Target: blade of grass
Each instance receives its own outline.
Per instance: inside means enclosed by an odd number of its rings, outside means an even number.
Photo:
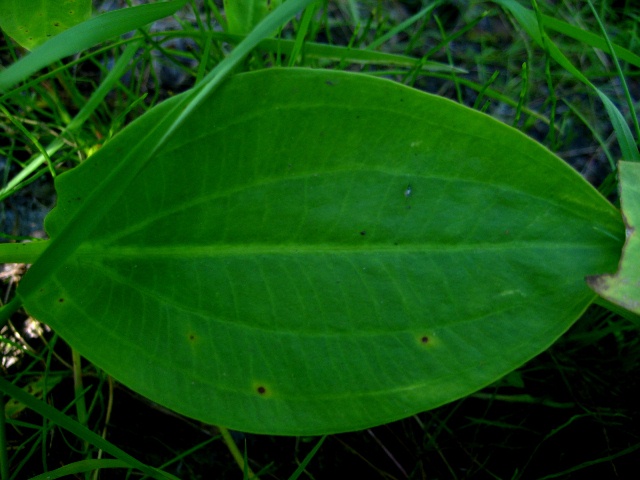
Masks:
[[[13,193],[16,187],[42,165],[49,157],[53,155],[64,145],[64,141],[69,135],[80,128],[100,105],[106,96],[113,88],[116,83],[124,74],[130,62],[140,45],[137,41],[128,46],[100,85],[93,93],[87,102],[74,118],[53,142],[46,147],[44,152],[37,155],[31,159],[28,163],[4,188],[0,189],[0,201]]]
[[[94,432],[81,425],[77,422],[46,403],[36,399],[4,378],[0,377],[0,391],[13,398],[23,403],[38,414],[72,433],[78,437],[112,455],[132,468],[135,468],[159,480],[169,479],[176,480],[174,476],[165,472],[161,472],[151,467],[144,464],[106,440]]]
[[[244,454],[241,453],[227,428],[218,426],[218,428],[224,442],[236,463],[243,473],[243,477],[250,479],[257,478],[253,471],[250,468],[246,459],[246,448]]]
[[[309,30],[310,23],[314,16],[317,9],[317,5],[313,5],[306,9],[303,15],[290,56],[288,66],[293,67],[297,63],[299,55],[302,51],[306,36]]]
[[[11,66],[0,72],[0,92],[3,92],[25,79],[42,68],[56,61],[84,50],[110,38],[118,36],[174,13],[185,4],[187,0],[175,0],[167,2],[152,3],[105,13],[75,26],[57,35]]]
[[[95,460],[86,460],[75,462],[52,471],[46,472],[35,477],[31,478],[31,480],[53,480],[82,473],[87,473],[97,469],[131,468],[129,464],[121,460],[105,459]]]
[[[222,437],[216,435],[185,451],[181,453],[172,459],[167,462],[163,464],[158,468],[164,469],[170,466],[175,463],[180,461],[199,450]],[[145,480],[149,477],[145,476],[139,480]]]
[[[5,480],[9,479],[9,468],[8,449],[8,445],[6,439],[6,419],[4,410],[5,406],[4,397],[1,402],[2,408],[2,412],[0,412],[0,479]]]
[[[640,443],[638,443],[614,454],[603,457],[585,462],[560,472],[540,477],[540,480],[548,480],[556,478],[570,478],[569,474],[573,473],[598,464],[606,462],[610,462],[614,459],[630,454],[640,449]]]
[[[46,163],[53,178],[56,176],[55,170],[52,164],[51,159],[48,153],[45,149],[35,137],[7,110],[5,106],[0,104],[0,110],[31,143],[40,153],[40,155]]]
[[[312,42],[305,42],[304,47],[305,58],[309,58],[333,61],[362,64],[371,64],[387,66],[398,66],[415,67],[419,65],[424,71],[466,73],[465,69],[451,66],[446,64],[434,61],[425,61],[411,56],[354,48],[346,46],[324,44]],[[295,46],[295,40],[269,38],[261,41],[256,48],[271,53],[280,53],[291,56]],[[244,40],[245,36],[220,32],[206,32],[209,38],[236,44]],[[175,32],[175,36],[191,36],[202,32]]]
[[[556,18],[545,15],[542,15],[543,22],[545,27],[579,41],[587,45],[606,51],[608,50],[608,42],[601,37],[593,33],[585,31],[581,29]],[[640,68],[640,55],[618,45],[612,44],[612,49],[619,58],[635,66]]]
[[[557,151],[557,139],[555,125],[557,101],[557,97],[551,73],[551,55],[548,43],[550,40],[544,31],[544,28],[541,19],[541,14],[536,0],[531,0],[534,9],[535,17],[537,21],[541,41],[541,45],[545,53],[545,75],[548,93],[548,101],[550,104],[550,110],[549,117],[550,121],[549,130],[547,135],[548,143],[552,151]]]
[[[307,466],[316,454],[324,442],[327,437],[326,435],[321,437],[314,447],[305,457],[298,467],[292,474],[289,478],[289,480],[297,480],[302,473],[303,473]]]
[[[621,149],[623,159],[631,161],[640,161],[640,153],[631,131],[624,118],[613,102],[571,63],[539,26],[534,12],[523,7],[513,0],[492,0],[511,13],[516,20],[533,40],[539,45],[543,45],[542,35],[546,36],[544,41],[552,58],[577,79],[594,90],[604,105],[607,111]]]
[[[573,113],[590,131],[593,137],[601,147],[613,171],[615,165],[615,161],[612,154],[609,149],[605,141],[594,127],[591,122],[588,121],[580,110],[576,106],[569,102],[563,99],[563,102]]]
[[[384,44],[388,40],[409,27],[424,17],[430,14],[432,11],[443,3],[442,1],[437,1],[432,3],[396,26],[383,35],[372,42],[365,48],[369,50],[373,50]]]
[[[590,8],[598,24],[606,43],[607,48],[615,66],[620,82],[625,94],[625,98],[627,102],[632,122],[634,126],[636,137],[640,140],[640,127],[636,113],[634,103],[631,97],[627,82],[623,73],[615,50],[610,40],[605,27],[591,0],[587,0]]]

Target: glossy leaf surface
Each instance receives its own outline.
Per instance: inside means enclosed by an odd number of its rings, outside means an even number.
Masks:
[[[360,429],[398,419],[449,402],[487,385],[544,350],[573,323],[595,297],[584,281],[586,275],[615,271],[625,233],[619,212],[561,160],[518,132],[490,118],[449,101],[379,79],[340,72],[274,69],[235,76],[198,107],[149,164],[132,170],[126,193],[43,287],[19,292],[30,314],[48,323],[81,353],[123,383],[163,405],[204,421],[246,431],[277,434],[315,434]],[[84,228],[67,222],[89,194],[134,143],[169,110],[174,99],[153,110],[116,137],[82,166],[58,178],[59,204],[46,221],[53,240],[62,229]]]
[[[21,45],[30,50],[69,28],[90,18],[92,5],[91,0],[0,0],[0,26],[4,31]]]
[[[623,162],[619,163],[621,206],[627,228],[626,230],[627,236],[618,270],[615,275],[604,275],[589,277],[588,282],[591,287],[603,297],[635,313],[640,315],[640,240],[638,230],[640,223],[640,164],[633,162]]]

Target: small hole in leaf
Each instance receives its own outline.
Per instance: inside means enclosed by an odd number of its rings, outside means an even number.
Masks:
[[[265,395],[267,391],[265,387],[263,386],[258,386],[257,389],[257,393],[261,395]]]

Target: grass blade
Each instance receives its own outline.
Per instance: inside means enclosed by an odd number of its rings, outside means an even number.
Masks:
[[[66,477],[71,475],[75,475],[81,473],[91,472],[95,470],[104,469],[123,468],[128,469],[132,467],[129,464],[121,460],[105,459],[95,459],[93,460],[84,460],[67,465],[52,471],[46,472],[31,479],[32,480],[52,480]]]
[[[144,464],[109,442],[104,439],[99,435],[83,426],[77,422],[46,403],[36,399],[4,378],[0,378],[0,390],[9,396],[23,403],[36,412],[50,421],[69,431],[78,437],[112,455],[132,468],[136,468],[157,479],[164,480],[177,478],[167,473],[160,472],[151,467]]]
[[[594,90],[604,105],[616,134],[621,150],[623,159],[631,161],[640,161],[640,155],[637,144],[629,127],[621,113],[612,101],[583,74],[577,69],[544,32],[539,26],[535,13],[523,7],[513,0],[493,0],[512,14],[517,21],[532,39],[539,45],[545,45],[551,57],[577,79]]]
[[[107,76],[74,118],[54,141],[44,149],[44,152],[35,156],[28,163],[4,188],[0,189],[0,200],[1,200],[12,194],[19,184],[27,178],[63,146],[65,137],[70,133],[80,128],[100,105],[103,100],[112,89],[114,85],[122,76],[125,72],[128,65],[140,45],[137,43],[129,45],[117,61]]]
[[[320,438],[320,439],[311,451],[307,455],[303,461],[289,478],[289,480],[297,480],[301,474],[302,474],[309,463],[313,458],[316,454],[324,442],[327,437],[326,435]]]
[[[590,46],[604,51],[608,51],[608,42],[603,38],[595,34],[583,30],[553,17],[542,15],[543,23],[545,27],[579,41]],[[640,67],[640,55],[633,52],[618,45],[612,44],[611,46],[613,51],[617,57],[637,67]]]
[[[640,138],[640,127],[636,113],[634,103],[631,97],[627,82],[623,73],[615,50],[610,40],[603,23],[594,7],[592,1],[588,0],[588,3],[605,39],[607,48],[615,65],[621,84],[625,94],[625,98],[629,107],[629,110],[635,130],[636,137]]]

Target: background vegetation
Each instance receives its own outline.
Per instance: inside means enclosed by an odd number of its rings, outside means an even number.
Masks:
[[[330,436],[324,439],[259,436],[230,432],[248,466],[263,478],[289,478],[294,472],[308,478],[329,478],[346,473],[368,478],[632,478],[640,466],[640,351],[637,319],[595,304],[555,346],[491,387],[459,401],[395,423],[360,432]],[[535,43],[517,20],[494,2],[366,1],[322,2],[281,31],[280,38],[350,47],[353,53],[307,45],[299,56],[290,56],[273,40],[254,52],[243,64],[245,71],[287,64],[350,70],[387,78],[453,99],[487,113],[537,139],[572,165],[613,202],[617,202],[615,162],[622,157],[609,119],[595,91],[552,59],[548,49]],[[241,37],[227,33],[221,2],[193,1],[175,17],[101,45],[52,66],[24,86],[17,87],[0,97],[0,152],[3,237],[8,242],[43,236],[42,217],[55,201],[52,179],[81,162],[127,124],[157,103],[193,85],[231,50]],[[3,376],[64,412],[138,460],[181,478],[239,478],[242,474],[220,430],[173,414],[113,382],[104,372],[74,356],[69,348],[42,324],[18,311],[3,329]],[[594,6],[582,1],[522,3],[558,23],[548,23],[546,33],[577,69],[618,106],[631,126],[638,103],[630,108],[623,88],[626,81],[631,99],[640,99],[639,61],[631,55],[626,60],[592,47],[592,35],[607,35],[615,45],[638,53],[640,9],[635,2],[606,0]],[[12,465],[5,478],[27,478],[71,464],[78,466],[78,478],[140,478],[140,470],[114,469],[118,464],[90,463],[109,456],[18,401],[6,399],[7,422],[2,450]],[[25,266],[14,264],[4,266],[2,303],[10,300]],[[120,77],[111,75],[127,46],[137,39],[146,39],[133,58],[134,66]],[[7,36],[0,38],[0,60],[7,66],[25,53]],[[72,119],[104,84],[108,93],[96,102],[87,121],[72,125]],[[64,145],[35,169],[28,160],[54,142]],[[123,7],[124,3],[96,2],[96,10]],[[322,440],[303,473],[299,466]],[[615,68],[618,59],[623,76]]]

